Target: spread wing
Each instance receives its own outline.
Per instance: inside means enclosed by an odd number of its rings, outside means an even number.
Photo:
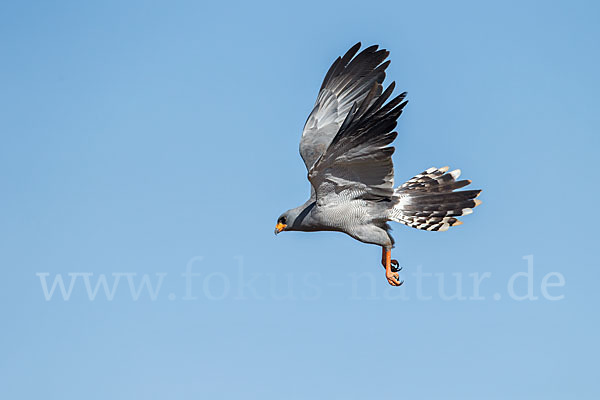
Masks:
[[[339,201],[340,196],[347,200],[360,198],[372,200],[390,199],[394,193],[393,182],[393,166],[391,157],[394,151],[394,147],[388,147],[398,135],[393,131],[407,101],[404,101],[407,93],[403,93],[384,104],[391,95],[395,85],[393,82],[381,95],[381,85],[376,81],[361,102],[354,102],[343,123],[324,153],[317,160],[309,172],[309,179],[314,190],[318,204],[323,204]]]
[[[338,57],[327,72],[319,92],[316,103],[305,124],[300,143],[300,153],[309,172],[319,157],[323,154],[337,133],[355,103],[362,104],[370,94],[370,102],[375,101],[382,91],[382,83],[385,77],[385,70],[390,61],[383,62],[390,53],[384,49],[378,50],[378,46],[371,46],[356,55],[362,44],[357,43],[342,57]]]

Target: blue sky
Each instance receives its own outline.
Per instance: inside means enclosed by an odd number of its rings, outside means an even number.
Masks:
[[[373,7],[364,2],[247,2],[206,5],[200,2],[3,2],[0,6],[0,133],[0,181],[4,190],[0,200],[0,340],[0,398],[122,399],[565,399],[596,399],[599,324],[597,319],[599,268],[594,203],[600,194],[596,180],[599,116],[599,6],[594,2],[379,2]],[[380,250],[335,233],[287,233],[273,237],[273,226],[281,212],[303,203],[310,190],[297,148],[301,130],[329,64],[356,42],[379,44],[392,52],[387,81],[408,92],[410,101],[399,123],[394,159],[397,184],[432,166],[459,168],[482,192],[483,205],[459,227],[444,233],[422,232],[395,224],[396,257],[404,267],[402,289],[389,288],[379,262]],[[102,275],[116,290],[109,299],[101,287],[92,300],[85,282],[93,289]],[[62,298],[59,285],[48,294],[58,275],[72,291]],[[524,299],[530,284],[536,300]],[[146,276],[154,291],[140,285]],[[473,280],[482,279],[476,295]]]

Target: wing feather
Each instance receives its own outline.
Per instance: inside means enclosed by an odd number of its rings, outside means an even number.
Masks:
[[[331,66],[326,74],[317,97],[316,103],[305,124],[300,143],[300,152],[308,171],[312,168],[317,160],[321,157],[339,130],[355,103],[359,105],[358,109],[364,112],[368,110],[370,106],[382,96],[382,83],[385,78],[385,70],[390,62],[385,60],[390,53],[384,49],[379,50],[377,45],[371,46],[358,53],[361,46],[360,41],[347,51],[342,57],[338,57]]]
[[[393,165],[391,157],[394,151],[394,147],[387,147],[393,142],[397,135],[394,129],[407,101],[404,101],[406,93],[401,94],[383,106],[385,100],[390,97],[391,91],[386,90],[384,100],[380,101],[382,95],[370,103],[364,101],[360,106],[355,102],[339,130],[325,151],[319,158],[309,172],[309,179],[315,192],[317,201],[322,202],[332,201],[331,195],[339,196],[342,191],[346,191],[346,196],[357,198],[363,197],[371,199],[389,199],[394,195],[393,180]],[[371,105],[377,105],[378,109],[373,109]]]

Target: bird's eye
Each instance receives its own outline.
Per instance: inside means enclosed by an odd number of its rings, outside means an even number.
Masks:
[[[285,224],[286,224],[286,219],[285,217],[281,217],[279,221],[280,223]]]

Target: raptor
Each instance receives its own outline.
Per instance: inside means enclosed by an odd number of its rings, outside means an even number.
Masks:
[[[399,263],[390,256],[395,241],[390,234],[389,221],[395,221],[417,229],[432,231],[444,231],[463,223],[456,218],[470,214],[481,202],[477,198],[481,190],[457,190],[470,184],[471,180],[459,180],[460,170],[449,171],[448,167],[427,169],[398,187],[394,187],[394,173],[392,159],[394,147],[389,146],[397,136],[395,129],[397,121],[407,103],[406,91],[390,99],[395,86],[394,81],[384,90],[385,71],[391,61],[386,61],[389,52],[375,45],[358,52],[362,44],[357,43],[342,56],[337,58],[328,71],[321,86],[315,105],[304,126],[300,143],[300,154],[306,166],[311,187],[311,197],[303,204],[285,212],[277,219],[275,234],[285,231],[341,231],[362,242],[382,246],[382,263],[389,285],[401,286]]]

